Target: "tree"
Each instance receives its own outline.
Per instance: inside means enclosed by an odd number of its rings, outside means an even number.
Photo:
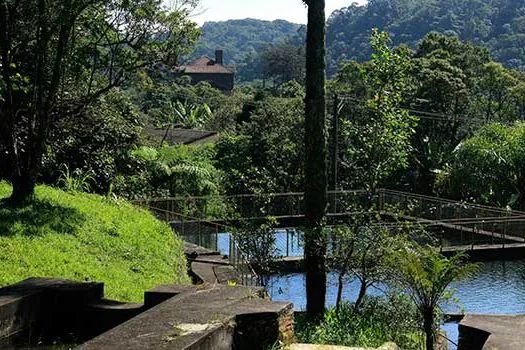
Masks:
[[[334,93],[348,96],[346,105],[338,117],[342,119],[338,145],[341,168],[338,181],[352,188],[374,191],[385,179],[397,170],[406,168],[412,148],[411,141],[416,124],[416,119],[408,114],[407,110],[400,107],[409,88],[408,72],[410,63],[406,50],[389,48],[390,40],[387,33],[375,30],[370,39],[373,50],[372,60],[362,65],[355,62],[350,62],[342,66],[333,83]]]
[[[326,238],[324,228],[327,200],[327,147],[326,136],[325,75],[326,65],[325,58],[326,54],[325,41],[326,32],[325,21],[325,0],[302,0],[308,7],[308,16],[306,50],[306,87],[305,110],[305,194],[306,216],[305,249],[307,312],[311,314],[320,314],[324,311],[326,291],[326,271],[325,267],[326,253]]]
[[[0,101],[0,146],[5,152],[12,172],[9,177],[13,186],[11,201],[22,202],[32,196],[50,134],[60,119],[79,117],[86,107],[117,86],[121,85],[129,74],[152,63],[167,60],[166,51],[173,52],[178,37],[172,37],[171,33],[180,28],[180,18],[163,10],[159,0],[118,1],[114,0],[30,0],[21,2],[16,0],[0,0],[0,67],[2,94]],[[191,30],[193,26],[185,26],[186,30]]]
[[[251,105],[254,109],[249,116],[249,121],[238,125],[238,134],[223,133],[216,145],[217,151],[217,167],[223,170],[225,177],[225,186],[228,194],[291,192],[301,191],[304,186],[304,177],[302,171],[304,159],[303,131],[304,127],[304,104],[300,98],[278,98],[270,97]]]
[[[274,85],[282,84],[293,80],[303,82],[304,80],[305,59],[304,54],[304,47],[300,46],[296,46],[290,43],[282,43],[275,45],[269,45],[262,54],[262,58],[264,74],[264,78],[268,78],[270,77],[274,79]]]
[[[525,210],[525,122],[517,122],[509,127],[499,123],[486,124],[472,136],[461,143],[454,152],[448,179],[450,183],[448,190],[452,194],[459,195],[464,198],[473,197],[479,202],[488,203],[500,206],[507,206],[515,207],[521,210]]]
[[[336,309],[340,309],[345,276],[352,275],[360,282],[359,294],[354,304],[354,310],[359,311],[368,289],[379,282],[385,282],[392,269],[389,263],[390,257],[406,245],[406,236],[402,231],[406,228],[401,225],[393,227],[384,224],[379,214],[372,208],[365,209],[356,205],[352,209],[353,215],[346,220],[345,224],[329,230],[330,243],[327,266],[338,274],[338,289],[336,301]]]
[[[474,273],[477,269],[476,265],[463,263],[465,256],[461,254],[456,255],[449,259],[443,257],[431,248],[414,245],[407,248],[392,257],[393,281],[400,287],[402,292],[407,292],[417,307],[423,319],[423,328],[426,338],[426,350],[433,350],[439,325],[436,315],[439,308],[439,302],[444,299],[452,296],[446,288],[453,282],[468,277]]]
[[[58,176],[58,171],[64,166],[70,169],[72,173],[79,173],[92,174],[93,180],[91,191],[102,194],[106,194],[120,169],[129,167],[128,151],[137,145],[140,139],[144,120],[126,94],[117,88],[101,97],[86,108],[79,118],[64,118],[57,121],[57,125],[49,136],[48,147],[43,159],[39,180],[46,183],[55,183]]]
[[[251,221],[243,220],[238,224],[233,233],[236,243],[241,251],[245,254],[245,258],[252,264],[258,273],[259,283],[264,286],[271,271],[271,264],[275,259],[277,253],[276,242],[275,219],[268,217],[268,218]]]
[[[475,118],[479,117],[472,107],[479,89],[479,80],[485,71],[484,66],[491,60],[487,49],[462,41],[456,36],[432,32],[424,37],[419,44],[413,58],[413,68],[411,72],[414,84],[414,91],[407,104],[413,109],[427,113],[421,120],[417,128],[414,143],[415,154],[413,160],[416,188],[417,193],[432,194],[434,191],[435,174],[446,166],[454,149],[476,124],[469,117]]]

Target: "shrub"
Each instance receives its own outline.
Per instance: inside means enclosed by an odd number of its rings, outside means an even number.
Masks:
[[[360,311],[356,312],[352,303],[342,303],[339,313],[334,307],[326,311],[320,323],[306,315],[296,316],[296,335],[299,341],[306,343],[331,344],[349,346],[378,347],[387,342],[394,342],[404,349],[420,349],[423,337],[418,330],[417,313],[413,306],[407,298],[399,296],[390,301],[385,297],[367,297],[363,303]]]

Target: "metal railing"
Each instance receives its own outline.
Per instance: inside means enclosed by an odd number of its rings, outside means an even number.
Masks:
[[[171,197],[156,199],[147,199],[134,201],[137,205],[152,207],[198,219],[206,219],[211,220],[239,218],[256,218],[272,216],[277,218],[286,217],[301,216],[305,214],[305,208],[304,193],[295,192],[287,193],[273,193],[251,194],[216,196],[184,197]],[[365,190],[351,190],[349,191],[328,191],[327,196],[327,209],[329,214],[338,214],[345,213],[351,204],[358,203],[368,206],[376,198]]]
[[[380,210],[386,213],[400,213],[401,217],[411,220],[427,227],[435,227],[444,230],[459,232],[460,239],[463,243],[465,237],[470,237],[471,241],[495,242],[499,241],[503,244],[507,241],[521,243],[525,243],[525,212],[510,210],[470,203],[460,202],[446,199],[383,189],[378,192]]]
[[[240,249],[237,241],[230,236],[234,229],[229,226],[219,223],[189,216],[154,206],[148,201],[136,201],[135,203],[149,210],[158,218],[167,222],[175,229],[186,242],[193,243],[206,248],[217,251],[221,251],[219,241],[221,235],[227,236],[227,253],[229,262],[238,273],[240,284],[248,286],[258,286],[261,280],[252,267],[247,254]]]
[[[375,195],[362,190],[340,191],[328,192],[328,214],[342,218],[351,216],[356,207],[376,207],[385,217],[386,222],[380,226],[395,228],[407,221],[423,227],[432,233],[441,249],[453,246],[472,249],[481,245],[500,245],[504,247],[514,243],[525,244],[525,212],[516,211],[392,190],[380,189]],[[233,227],[228,225],[228,219],[236,218],[242,220],[272,216],[277,219],[284,218],[304,218],[305,210],[304,193],[270,193],[223,196],[165,198],[136,201],[136,203],[152,210],[160,218],[171,224],[187,241],[212,249],[219,250],[228,255],[231,264],[241,271],[247,280],[253,279],[253,270],[249,265],[248,256],[241,249],[230,233],[234,231]],[[294,228],[290,229],[284,228],[275,232],[275,257],[301,256],[303,252],[302,245],[302,232]]]

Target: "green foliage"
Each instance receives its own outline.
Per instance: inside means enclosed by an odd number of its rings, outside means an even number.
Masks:
[[[243,104],[248,97],[238,89],[234,89],[231,94],[226,95],[206,82],[201,82],[192,86],[184,77],[174,81],[169,77],[158,77],[145,86],[139,85],[134,86],[128,90],[129,95],[133,97],[134,102],[146,116],[150,125],[165,128],[177,127],[192,128],[219,131],[235,129],[237,115],[241,113]]]
[[[127,1],[110,0],[100,1],[23,1],[5,0],[0,5],[0,44],[2,95],[0,109],[0,127],[2,131],[0,146],[7,159],[9,167],[14,170],[9,177],[13,185],[12,200],[20,202],[32,196],[37,177],[42,169],[42,162],[50,142],[50,135],[61,129],[61,123],[69,123],[85,114],[88,108],[101,107],[95,103],[138,72],[144,73],[146,67],[166,61],[168,56],[181,54],[197,39],[196,24],[190,21],[186,10],[167,11],[159,0]],[[93,169],[102,187],[107,186],[112,159],[105,154],[97,154],[103,169]],[[95,110],[89,112],[103,115],[105,110]]]
[[[389,263],[391,256],[403,248],[407,243],[406,233],[403,226],[396,229],[386,226],[379,214],[371,210],[365,210],[356,206],[353,211],[356,213],[343,225],[327,229],[331,242],[327,258],[327,267],[337,272],[339,284],[335,308],[339,308],[342,298],[342,291],[346,276],[350,275],[358,280],[360,284],[358,297],[354,304],[355,308],[359,310],[369,288],[379,283],[384,282],[391,273],[392,267]]]
[[[361,66],[355,63],[350,63],[342,67],[341,74],[337,76],[333,84],[334,92],[357,93],[356,100],[350,100],[341,114],[342,119],[340,147],[342,151],[339,156],[342,167],[339,176],[339,181],[349,188],[362,188],[372,190],[378,187],[383,180],[395,171],[407,167],[411,148],[410,142],[417,121],[400,107],[408,88],[408,71],[410,64],[407,52],[403,50],[394,50],[389,47],[389,38],[387,33],[375,31],[371,38],[371,44],[374,50],[371,61]]]
[[[66,191],[90,192],[91,188],[90,181],[91,183],[94,179],[90,172],[83,173],[81,169],[77,169],[71,173],[68,165],[63,166],[64,169],[60,171],[60,175],[57,184],[59,187]]]
[[[447,288],[451,283],[472,276],[477,269],[477,265],[464,263],[465,254],[458,254],[450,258],[444,258],[431,247],[412,245],[392,256],[393,273],[391,277],[392,282],[399,287],[401,291],[409,295],[419,311],[422,321],[422,329],[425,333],[426,339],[426,350],[433,350],[439,328],[439,301],[451,299],[453,293]]]
[[[177,116],[178,123],[182,125],[184,128],[193,129],[199,129],[204,127],[208,122],[211,117],[212,113],[210,106],[204,103],[198,105],[188,104],[189,103],[184,104],[179,101],[176,101],[175,105],[172,106],[174,114]]]
[[[38,276],[63,278],[81,281],[93,281],[104,282],[106,287],[106,296],[117,300],[138,302],[142,301],[144,291],[160,284],[188,283],[189,279],[186,273],[186,262],[183,252],[182,242],[167,225],[154,218],[150,213],[136,208],[122,201],[111,201],[99,196],[63,191],[40,185],[36,190],[36,199],[24,206],[14,207],[6,205],[5,201],[0,204],[0,286],[11,284],[26,278]],[[8,196],[11,189],[6,183],[0,183],[0,197],[4,198]]]
[[[217,165],[223,172],[225,176],[225,184],[227,193],[235,194],[258,193],[264,193],[302,190],[303,178],[302,166],[303,162],[303,137],[304,121],[302,100],[298,98],[290,99],[272,98],[270,97],[254,105],[253,110],[248,117],[248,121],[239,126],[237,134],[227,134],[222,137],[217,144]]]
[[[118,176],[114,184],[114,193],[125,198],[143,198],[159,196],[172,196],[170,197],[216,195],[220,193],[222,188],[222,173],[215,168],[213,160],[215,154],[214,145],[187,146],[183,145],[170,146],[163,146],[159,148],[141,147],[131,152],[127,163],[128,167],[122,174]]]
[[[264,79],[272,78],[274,85],[279,84],[283,84],[290,81],[304,81],[305,75],[305,50],[304,46],[297,46],[291,43],[282,43],[284,44],[270,45],[264,50],[259,59],[262,60],[262,65],[263,69],[261,73]]]
[[[268,275],[270,272],[270,264],[275,260],[276,248],[275,244],[276,240],[275,229],[274,227],[276,223],[274,219],[268,218],[259,222],[247,221],[243,221],[238,225],[233,233],[233,236],[241,251],[246,254],[245,258],[256,268],[261,278]]]
[[[436,31],[489,47],[494,57],[499,61],[512,68],[524,68],[523,36],[524,32],[522,17],[525,10],[524,4],[518,0],[480,0],[459,2],[454,0],[426,1],[396,0],[375,0],[361,6],[354,4],[335,12],[328,21],[328,32],[327,36],[330,72],[334,72],[341,60],[354,59],[361,61],[366,60],[371,50],[366,46],[368,33],[375,27],[391,32],[396,45],[403,43],[413,47],[429,32]]]
[[[507,126],[497,123],[485,125],[475,133],[472,137],[467,139],[458,146],[454,153],[454,157],[449,170],[449,175],[444,185],[451,195],[460,196],[464,198],[471,198],[479,202],[503,206],[509,206],[524,209],[525,205],[524,189],[525,180],[522,176],[525,176],[525,122],[517,122],[511,126]]]
[[[216,48],[223,48],[226,62],[236,66],[241,80],[246,81],[250,81],[261,76],[257,76],[262,70],[254,70],[256,64],[252,57],[258,57],[261,52],[263,52],[269,43],[278,45],[286,41],[293,40],[297,42],[304,42],[304,36],[297,32],[303,27],[300,25],[281,20],[277,20],[272,22],[252,19],[244,19],[242,20],[231,20],[223,22],[207,22],[202,27],[203,35],[191,57],[194,58],[212,54]]]
[[[422,336],[418,331],[418,313],[408,299],[401,295],[390,300],[383,297],[379,298],[366,297],[360,312],[356,311],[354,305],[345,302],[339,311],[332,309],[327,310],[321,320],[320,325],[318,320],[311,319],[306,315],[296,315],[295,333],[299,341],[303,343],[329,344],[360,347],[378,347],[387,342],[394,342],[403,349],[420,349]]]
[[[510,68],[525,69],[525,18],[525,7],[520,0],[480,0],[459,2],[454,0],[426,1],[400,0],[375,0],[363,5],[353,4],[335,11],[327,22],[328,75],[332,76],[338,69],[341,62],[352,60],[362,62],[368,60],[372,50],[368,44],[369,36],[373,28],[389,31],[394,39],[394,45],[405,44],[413,48],[430,32],[436,31],[490,48],[490,52],[495,59]],[[281,21],[269,22],[250,19],[221,22],[208,22],[202,28],[204,34],[199,44],[195,56],[207,55],[218,47],[225,47],[229,62],[239,67],[240,78],[244,81],[250,81],[261,77],[260,54],[267,43],[277,44],[288,41],[299,43],[304,42],[304,30],[298,25]],[[255,37],[246,33],[256,33]]]
[[[58,171],[65,165],[70,173],[91,174],[90,186],[92,191],[102,194],[107,193],[109,186],[115,179],[123,167],[127,167],[127,151],[138,143],[142,126],[142,119],[135,107],[127,96],[122,91],[113,91],[100,99],[79,118],[74,120],[65,119],[59,122],[57,128],[50,137],[50,145],[44,158],[41,181],[48,183],[55,183],[63,175]]]

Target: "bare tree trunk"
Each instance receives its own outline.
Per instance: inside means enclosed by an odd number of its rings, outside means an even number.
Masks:
[[[326,235],[323,227],[325,219],[327,195],[327,162],[325,94],[325,50],[325,0],[307,0],[308,14],[306,59],[305,138],[305,193],[306,215],[305,249],[307,313],[319,315],[324,312],[326,291]]]
[[[358,296],[354,305],[354,310],[357,311],[358,311],[363,301],[366,294],[367,288],[367,286],[366,281],[361,281],[360,286],[360,290]]]
[[[344,283],[344,273],[342,272],[340,272],[338,276],[338,288],[336,302],[336,311],[339,312],[341,304],[342,298],[342,294]]]
[[[15,204],[19,204],[31,199],[34,194],[34,190],[36,185],[35,179],[26,172],[21,173],[13,175],[11,180],[12,182],[12,193],[10,199],[11,202]]]
[[[424,331],[426,338],[426,350],[433,350],[434,348],[435,339],[434,332],[434,316],[433,309],[426,309],[428,310],[424,310],[423,319],[424,317]]]

